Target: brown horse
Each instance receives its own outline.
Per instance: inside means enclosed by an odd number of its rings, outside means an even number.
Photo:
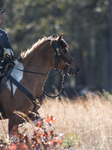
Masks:
[[[79,70],[77,65],[74,60],[70,55],[68,51],[68,46],[64,39],[62,33],[60,36],[56,37],[52,36],[43,38],[33,45],[31,49],[26,51],[26,52],[21,53],[22,61],[20,62],[16,60],[15,63],[15,67],[12,72],[11,75],[13,77],[31,93],[35,97],[39,97],[42,95],[43,91],[43,87],[50,69],[55,67],[56,68],[62,70],[66,70],[66,72],[70,75],[76,75]],[[34,110],[34,103],[23,93],[14,85],[13,86],[13,98],[11,98],[11,87],[8,79],[6,83],[4,90],[0,95],[0,101],[4,110],[5,114],[9,120],[9,133],[13,127],[14,126],[20,123],[21,119],[21,118],[12,112],[16,111],[19,111],[24,113],[27,115]],[[23,70],[27,70],[36,72],[37,71],[44,74],[45,75],[37,74],[26,73],[19,70],[16,70],[16,68]],[[36,113],[40,106],[36,104],[36,106],[35,111]],[[41,103],[42,105],[42,100]]]

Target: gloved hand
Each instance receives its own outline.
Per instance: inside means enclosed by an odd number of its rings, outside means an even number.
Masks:
[[[9,48],[5,49],[7,48],[4,48],[4,55],[7,55],[12,57],[14,55],[13,51]]]

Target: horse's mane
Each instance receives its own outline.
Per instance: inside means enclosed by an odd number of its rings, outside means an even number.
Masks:
[[[21,51],[20,57],[21,55],[22,59],[24,58],[29,54],[36,48],[40,47],[43,43],[47,41],[48,39],[45,35],[43,38],[38,40],[35,44],[33,44],[31,48],[26,51],[22,52]]]
[[[38,48],[47,41],[49,41],[47,40],[51,41],[55,39],[57,38],[53,36],[48,37],[44,36],[43,38],[38,40],[35,44],[33,44],[31,48],[26,51],[22,52],[21,53],[20,55],[22,59],[26,58],[26,56],[27,56],[36,48]],[[60,42],[60,43],[63,49],[64,48],[68,48],[68,44],[66,43],[64,39],[63,38]]]

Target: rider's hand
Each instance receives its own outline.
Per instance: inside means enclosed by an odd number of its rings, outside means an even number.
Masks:
[[[12,50],[8,48],[6,48],[8,49],[4,48],[4,55],[7,55],[12,57],[14,54]]]

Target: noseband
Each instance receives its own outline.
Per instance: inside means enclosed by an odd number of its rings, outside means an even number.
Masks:
[[[71,63],[72,61],[73,60],[74,60],[72,56],[69,60],[65,57],[65,56],[60,50],[61,46],[58,47],[55,43],[56,42],[52,41],[52,44],[54,48],[55,52],[55,61],[54,68],[58,69],[57,68],[58,66],[58,62],[62,60],[66,63],[64,70],[64,73],[67,73],[72,67]],[[65,52],[66,54],[66,50],[65,48]],[[68,69],[67,70],[67,68],[68,68]]]

